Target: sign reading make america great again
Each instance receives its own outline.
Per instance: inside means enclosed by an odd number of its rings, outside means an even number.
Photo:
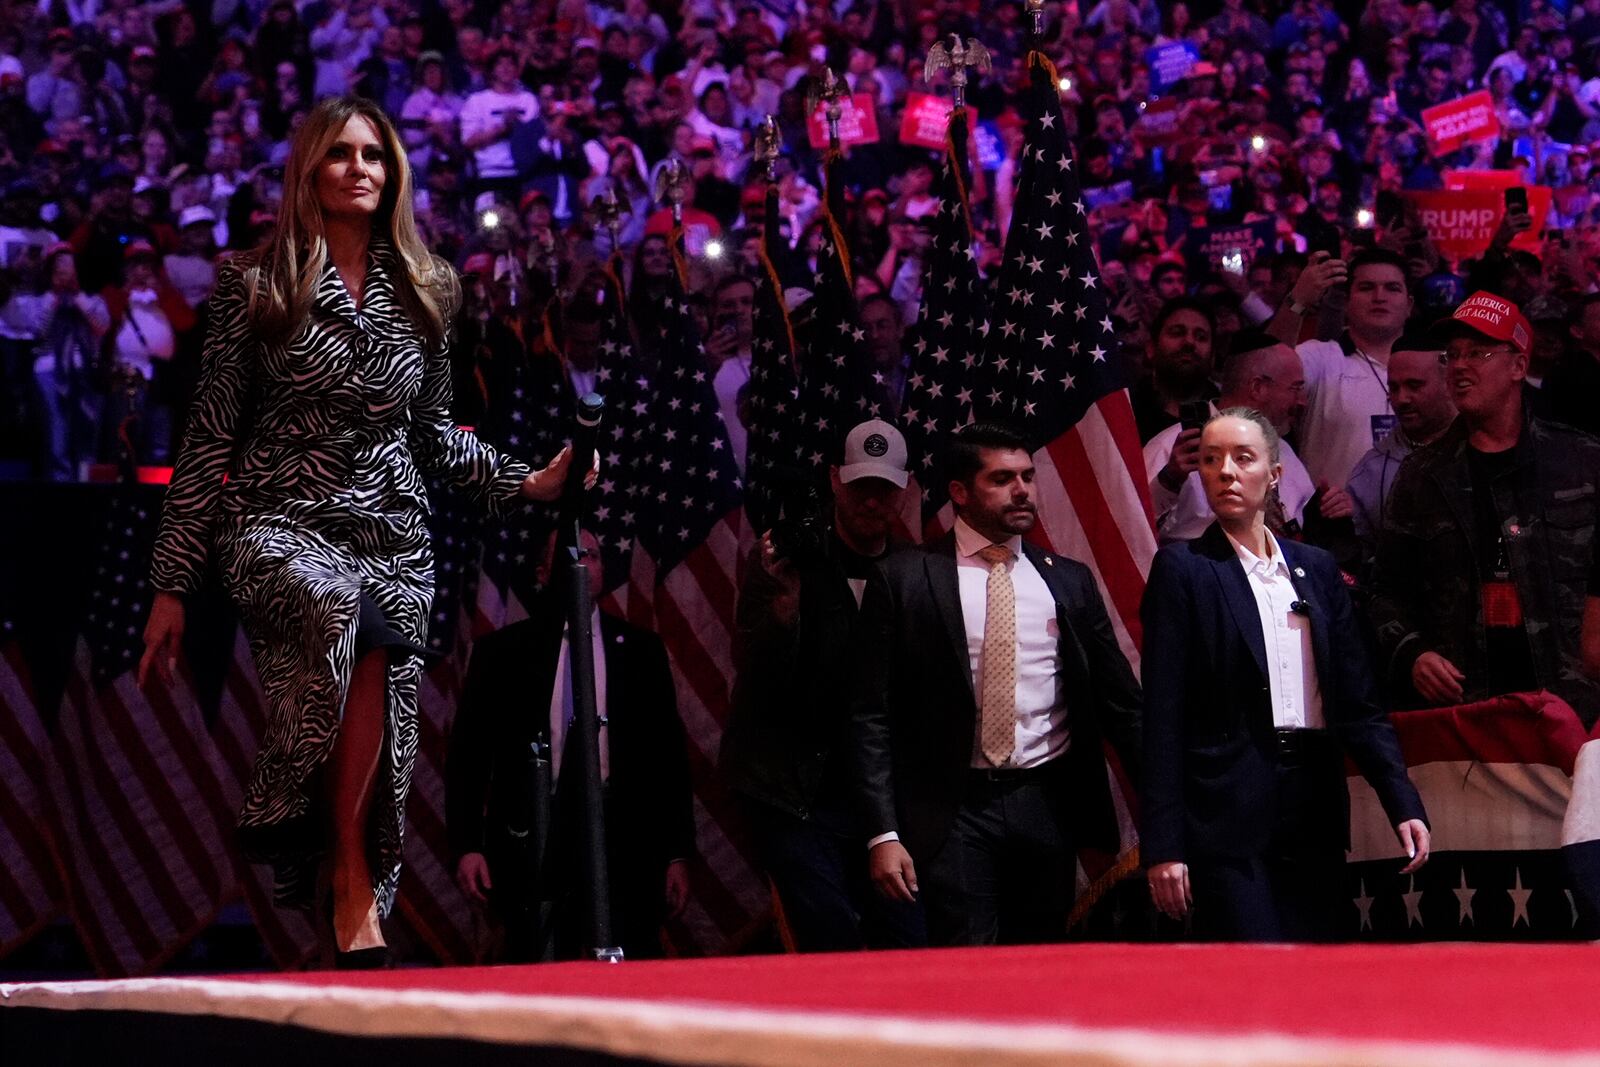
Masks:
[[[1455,100],[1424,109],[1421,114],[1432,152],[1436,155],[1446,155],[1468,144],[1494,139],[1500,135],[1501,125],[1488,90],[1481,90]]]
[[[859,93],[842,99],[839,126],[841,148],[854,145],[876,143],[880,138],[875,107],[871,94]],[[807,126],[809,143],[814,148],[826,148],[829,143],[824,104],[820,104],[808,117]]]
[[[900,144],[939,150],[947,148],[947,127],[953,104],[950,99],[931,94],[912,92],[907,95],[900,128]],[[967,106],[969,129],[977,122],[977,113],[975,108]]]

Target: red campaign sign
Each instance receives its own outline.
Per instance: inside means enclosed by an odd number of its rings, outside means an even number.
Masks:
[[[1573,216],[1581,214],[1587,206],[1589,198],[1589,188],[1585,185],[1575,185],[1562,188],[1553,192],[1554,199],[1560,213],[1564,215]]]
[[[1183,138],[1182,122],[1182,103],[1175,97],[1169,96],[1150,102],[1135,124],[1133,131],[1136,138],[1148,145],[1170,145]]]
[[[1406,194],[1414,205],[1431,241],[1445,258],[1457,261],[1481,256],[1488,248],[1504,214],[1505,208],[1503,191],[1496,189],[1455,189],[1439,191],[1411,192]],[[1542,247],[1541,236],[1551,199],[1551,190],[1545,187],[1529,187],[1528,192],[1530,213],[1534,220],[1534,227],[1513,239],[1511,247],[1538,253]]]
[[[1529,212],[1533,222],[1532,227],[1512,240],[1510,247],[1531,252],[1537,255],[1543,252],[1543,235],[1549,216],[1553,195],[1552,188],[1540,186],[1528,186],[1527,191],[1529,202]],[[1503,211],[1504,204],[1502,192],[1501,206]]]
[[[1469,144],[1496,138],[1500,134],[1501,126],[1488,90],[1481,90],[1464,97],[1425,109],[1421,113],[1431,149],[1435,155],[1445,155]]]
[[[1443,257],[1457,261],[1481,255],[1489,246],[1504,208],[1502,197],[1498,193],[1488,190],[1447,190],[1408,193],[1429,238]]]
[[[860,93],[842,99],[839,129],[841,148],[855,145],[876,143],[879,139],[876,111],[871,94]],[[820,104],[807,120],[809,144],[814,148],[826,148],[829,143],[824,104]]]
[[[1491,170],[1479,171],[1457,170],[1445,170],[1444,175],[1445,189],[1481,189],[1500,190],[1525,184],[1525,177],[1523,171],[1513,170]]]
[[[947,98],[925,93],[911,92],[907,97],[900,128],[900,143],[942,151],[947,147],[947,131],[948,119],[953,109],[953,103]],[[976,127],[977,110],[969,106],[967,110],[969,129]]]

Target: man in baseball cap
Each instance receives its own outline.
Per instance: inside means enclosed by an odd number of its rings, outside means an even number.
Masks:
[[[1531,326],[1519,307],[1508,299],[1483,291],[1472,293],[1451,315],[1437,322],[1433,331],[1436,337],[1448,347],[1449,342],[1457,338],[1475,339],[1480,342],[1485,340],[1508,346],[1525,355],[1531,351],[1533,338]]]
[[[1600,495],[1600,443],[1588,435],[1537,416],[1524,397],[1534,331],[1518,305],[1501,296],[1477,291],[1433,331],[1459,418],[1442,437],[1408,456],[1391,490],[1378,555],[1371,612],[1402,705],[1433,707],[1479,701],[1502,694],[1548,689],[1574,707],[1587,730],[1600,718],[1600,686],[1585,666],[1583,623],[1587,608],[1594,606],[1594,499]]]
[[[765,532],[746,568],[738,604],[737,675],[719,763],[724,780],[739,797],[799,951],[834,951],[876,947],[912,947],[926,943],[920,912],[915,904],[888,900],[870,888],[863,831],[853,801],[849,720],[854,660],[866,640],[859,630],[859,602],[874,567],[892,548],[891,531],[908,479],[906,442],[894,425],[875,419],[855,425],[846,437],[840,463],[829,470],[834,499],[831,516],[813,516],[812,525],[824,525],[820,548],[788,543],[807,540],[787,530],[808,511],[802,501],[787,502],[778,530]]]
[[[1462,415],[1470,421],[1481,419],[1513,419],[1520,415],[1534,331],[1519,307],[1508,299],[1483,291],[1473,293],[1449,316],[1435,324],[1431,335],[1444,351],[1440,361],[1446,366],[1447,384]]]
[[[851,430],[846,439],[843,462],[838,471],[839,481],[848,484],[863,478],[878,478],[892,483],[897,488],[904,488],[908,481],[906,443],[900,432],[892,425],[884,421],[875,419],[859,424]]]

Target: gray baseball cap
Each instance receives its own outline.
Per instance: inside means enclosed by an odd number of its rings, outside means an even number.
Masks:
[[[847,483],[861,478],[872,477],[884,479],[903,489],[908,481],[907,461],[908,457],[906,441],[899,430],[886,421],[874,419],[856,425],[847,435],[844,451],[844,461],[840,469],[840,480]]]

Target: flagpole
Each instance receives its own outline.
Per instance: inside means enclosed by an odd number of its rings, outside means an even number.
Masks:
[[[622,963],[625,955],[612,930],[611,899],[599,732],[604,722],[598,708],[593,626],[594,610],[589,577],[589,569],[602,563],[583,548],[584,474],[597,443],[604,403],[597,394],[580,397],[572,442],[573,460],[558,510],[557,552],[566,552],[565,588],[558,590],[565,602],[573,715],[570,734],[577,742],[576,758],[566,761],[569,774],[575,766],[582,773],[580,794],[584,810],[584,863],[589,889],[588,948],[596,962]],[[622,211],[611,189],[609,197],[596,197],[592,206],[611,233],[614,250]]]
[[[968,135],[965,93],[969,78],[968,69],[976,68],[981,74],[992,71],[992,57],[986,47],[975,38],[968,38],[964,43],[958,34],[952,33],[948,37],[949,43],[935,42],[930,49],[924,65],[924,80],[930,83],[939,71],[948,69],[950,73],[952,108],[947,123],[947,148],[961,196],[961,211],[970,236],[971,230],[968,159]]]
[[[788,352],[791,365],[796,346],[792,322],[783,298],[784,291],[781,278],[772,255],[774,247],[779,241],[779,199],[776,174],[776,163],[781,151],[781,135],[774,115],[768,114],[755,132],[754,158],[762,165],[765,178],[764,211],[759,257],[763,269],[776,297],[788,342]]]
[[[774,482],[774,468],[780,463],[782,430],[777,424],[785,419],[780,398],[789,382],[798,387],[797,347],[793,323],[785,301],[783,280],[773,256],[781,244],[776,162],[781,152],[782,139],[775,117],[768,114],[754,133],[754,157],[765,177],[764,209],[758,257],[765,286],[758,287],[753,319],[756,335],[753,345],[751,380],[753,384],[745,474],[745,506],[755,532],[768,531],[776,520],[779,508]]]
[[[824,194],[823,202],[826,217],[837,234],[837,218],[843,207],[843,192],[837,176],[837,165],[843,158],[840,124],[843,106],[842,101],[848,94],[848,84],[830,68],[825,68],[819,85],[813,85],[808,94],[808,110],[813,113],[819,105],[823,107],[829,144],[825,155],[823,168]]]
[[[1030,50],[1041,50],[1045,31],[1044,10],[1046,0],[1026,0],[1025,8],[1030,20],[1029,33],[1030,40],[1029,44]]]

